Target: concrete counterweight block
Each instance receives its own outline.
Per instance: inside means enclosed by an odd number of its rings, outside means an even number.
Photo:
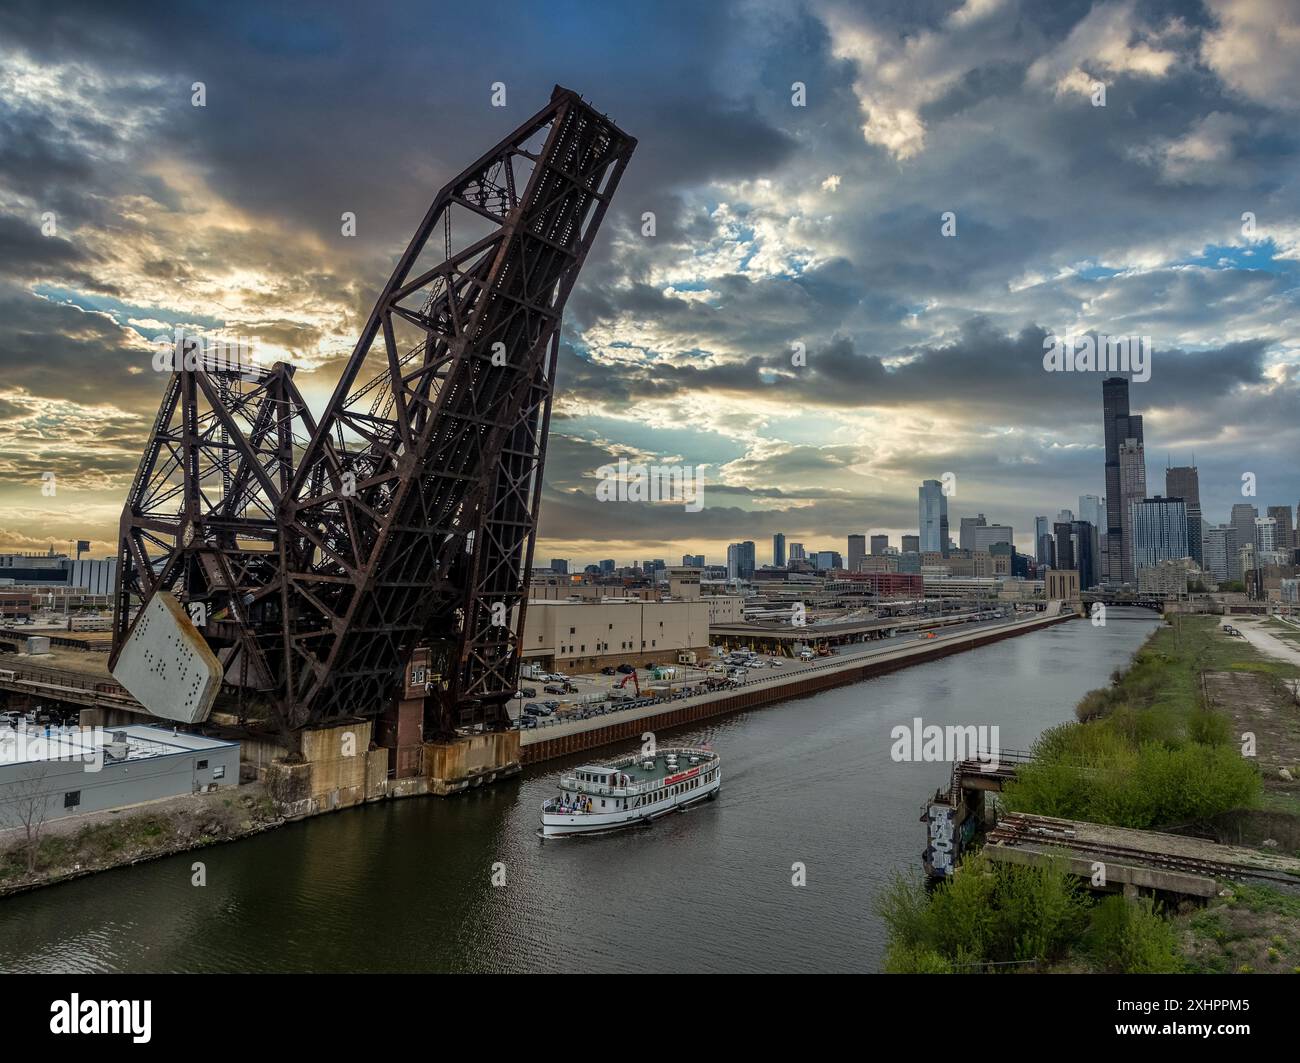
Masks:
[[[170,592],[160,591],[153,595],[139,616],[117,659],[111,675],[150,713],[159,718],[190,724],[206,721],[220,688],[223,673],[220,663],[177,599]]]

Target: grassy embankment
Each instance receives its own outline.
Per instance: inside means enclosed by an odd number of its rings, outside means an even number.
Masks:
[[[0,896],[90,873],[169,855],[256,833],[281,821],[270,799],[257,787],[246,786],[239,796],[201,795],[144,806],[73,828],[56,820],[46,824],[32,845],[23,831],[12,831],[0,852]]]
[[[1249,686],[1269,730],[1255,739],[1268,745],[1270,772],[1280,764],[1300,780],[1300,708],[1282,681],[1297,676],[1295,667],[1264,658],[1245,642],[1222,635],[1216,617],[1174,616],[1171,624],[1157,630],[1109,688],[1089,692],[1075,709],[1079,722],[1063,724],[1046,732],[1035,745],[1036,760],[1002,796],[1006,808],[1138,828],[1167,829],[1206,827],[1221,817],[1261,807],[1291,817],[1300,809],[1295,790],[1280,774],[1262,779],[1259,759],[1243,756],[1242,728],[1257,718],[1238,710],[1223,711],[1209,694],[1206,674]],[[1061,868],[996,867],[977,855],[966,859],[959,874],[928,893],[921,883],[898,879],[880,906],[891,935],[885,969],[898,972],[1038,969],[1139,972],[1237,970],[1300,970],[1300,899],[1275,890],[1235,885],[1207,908],[1168,913],[1149,902],[1110,897],[1097,902],[1082,892]]]

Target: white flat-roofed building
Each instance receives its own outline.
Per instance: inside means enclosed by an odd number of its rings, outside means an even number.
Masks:
[[[239,785],[239,743],[145,725],[129,725],[107,728],[37,726],[10,713],[0,723],[0,829],[23,826],[31,819],[41,822],[70,815],[114,809],[160,799]]]

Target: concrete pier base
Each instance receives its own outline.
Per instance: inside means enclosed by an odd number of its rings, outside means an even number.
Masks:
[[[268,793],[286,817],[295,818],[357,805],[372,797],[386,796],[387,781],[387,756],[371,756],[372,723],[368,720],[357,720],[332,727],[302,732],[302,762],[290,763],[280,758],[267,766],[265,779]]]
[[[429,793],[445,796],[496,781],[520,771],[520,731],[503,731],[462,736],[450,742],[424,744],[424,767]]]

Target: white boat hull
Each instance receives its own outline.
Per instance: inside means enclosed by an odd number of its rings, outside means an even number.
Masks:
[[[542,812],[542,837],[554,837],[604,833],[650,821],[674,811],[682,810],[701,801],[715,797],[720,790],[721,772],[719,767],[713,772],[711,780],[695,789],[668,796],[658,801],[634,808],[599,811],[599,798],[594,802],[595,808],[592,812],[571,813],[555,812]]]

